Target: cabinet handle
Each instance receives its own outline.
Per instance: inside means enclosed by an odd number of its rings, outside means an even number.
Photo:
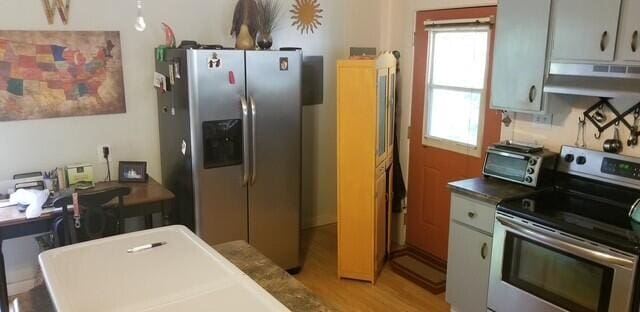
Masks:
[[[477,213],[472,212],[468,212],[468,217],[472,219],[475,218],[476,214]]]
[[[633,34],[632,36],[631,47],[632,52],[634,52],[634,54],[637,50],[638,38],[638,30],[636,30]]]
[[[536,86],[534,85],[532,85],[529,92],[529,102],[532,103],[533,103],[536,98],[537,94],[536,90]]]
[[[604,52],[606,49],[606,40],[608,36],[608,32],[606,31],[604,31],[601,37],[600,46],[601,51]]]
[[[481,257],[484,261],[487,257],[487,251],[488,245],[487,243],[483,243],[483,244],[481,248]]]

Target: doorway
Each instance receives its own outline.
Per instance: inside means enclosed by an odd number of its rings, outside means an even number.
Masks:
[[[494,31],[491,25],[466,23],[449,26],[426,27],[425,22],[478,19],[496,16],[496,6],[418,12],[415,33],[413,89],[410,143],[410,156],[407,219],[407,244],[442,261],[447,261],[450,205],[450,194],[447,183],[481,175],[484,154],[489,145],[499,141],[501,112],[489,110]]]

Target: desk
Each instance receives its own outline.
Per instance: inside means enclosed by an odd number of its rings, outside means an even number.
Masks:
[[[40,217],[31,219],[26,219],[24,213],[20,213],[15,207],[8,207],[6,208],[0,208],[0,312],[8,312],[8,304],[6,274],[4,260],[4,256],[2,252],[2,241],[8,239],[48,232],[51,230],[51,223],[61,214],[61,210],[45,209]],[[169,210],[172,207],[166,203],[174,199],[174,194],[165,188],[152,178],[146,183],[130,183],[104,182],[98,183],[89,191],[94,191],[120,185],[130,186],[132,192],[123,198],[124,203],[123,216],[125,218],[144,216],[146,220],[146,226],[150,228],[150,215],[154,213],[161,213],[163,217],[163,223],[167,223]]]

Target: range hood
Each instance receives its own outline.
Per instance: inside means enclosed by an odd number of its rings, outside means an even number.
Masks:
[[[597,64],[583,64],[551,63],[547,80],[544,87],[544,92],[549,93],[612,98],[640,98],[640,66],[615,65]]]

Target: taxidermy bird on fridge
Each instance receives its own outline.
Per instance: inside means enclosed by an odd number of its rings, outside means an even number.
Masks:
[[[239,0],[235,7],[231,31],[231,35],[236,37],[236,49],[251,50],[255,49],[255,40],[258,30],[257,7],[255,0]]]

